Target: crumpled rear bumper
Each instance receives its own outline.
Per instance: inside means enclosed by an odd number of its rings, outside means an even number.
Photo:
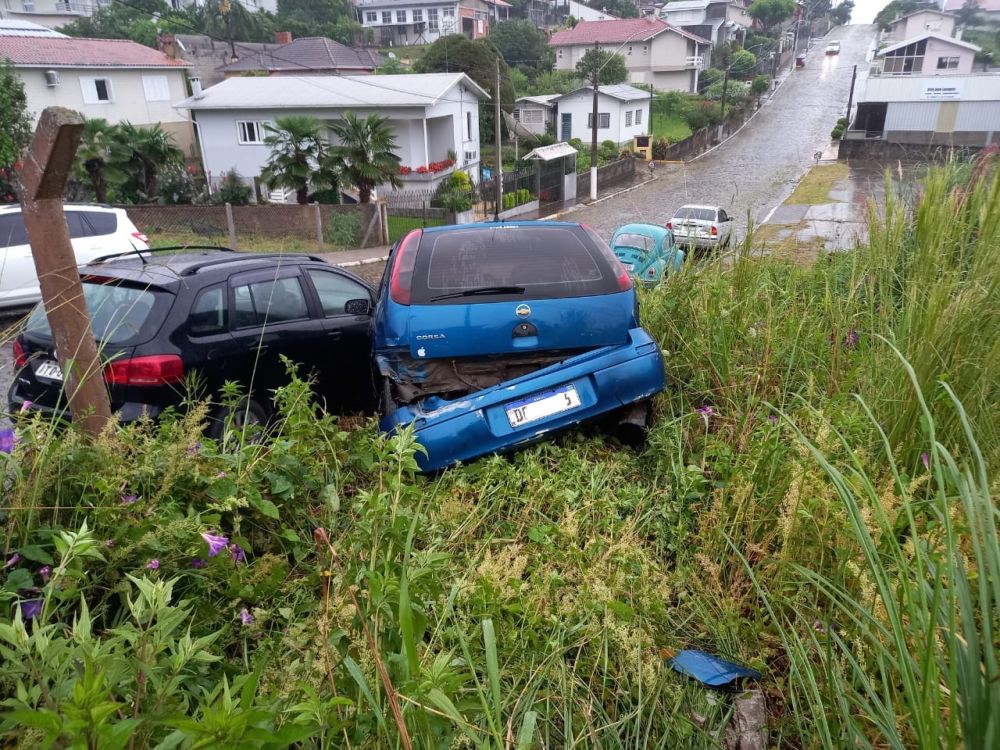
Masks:
[[[664,364],[658,345],[644,329],[634,328],[629,331],[629,341],[623,345],[598,348],[520,377],[451,401],[433,398],[400,408],[382,418],[381,427],[386,433],[413,423],[418,441],[428,453],[417,457],[422,471],[434,471],[458,462],[497,452],[507,451],[649,397],[665,388]],[[506,407],[531,396],[571,385],[575,388],[580,404],[570,410],[518,427],[512,427]]]

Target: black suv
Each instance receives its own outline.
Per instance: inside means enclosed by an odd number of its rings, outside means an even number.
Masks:
[[[312,256],[238,253],[221,248],[163,248],[146,253],[111,255],[80,267],[85,298],[101,353],[113,411],[126,423],[146,413],[155,419],[166,407],[181,405],[189,396],[187,384],[197,383],[199,395],[216,400],[224,381],[240,382],[248,395],[238,422],[265,422],[272,412],[271,391],[289,380],[279,355],[284,355],[316,376],[316,391],[329,411],[368,411],[374,407],[375,392],[370,353],[370,319],[373,291],[361,278]],[[13,344],[16,374],[8,395],[10,411],[20,411],[27,401],[29,408],[68,417],[62,379],[46,314],[40,303]],[[221,407],[214,406],[209,432],[221,435]]]

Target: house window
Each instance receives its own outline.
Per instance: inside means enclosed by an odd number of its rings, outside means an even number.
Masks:
[[[396,10],[396,19],[397,23],[405,24],[407,19],[407,10]]]
[[[625,112],[625,126],[628,127],[632,126],[633,116],[633,111],[629,110]]]
[[[517,108],[515,108],[512,113],[513,118],[516,122],[520,122],[521,120],[521,110]]]
[[[604,112],[598,114],[598,129],[610,129],[610,113],[602,113]],[[593,114],[588,112],[587,127],[593,129]]]
[[[959,57],[939,57],[937,63],[937,69],[941,70],[948,69],[957,69],[959,66]]]
[[[431,8],[427,10],[428,20],[428,30],[435,31],[439,29],[439,11],[435,8]]]
[[[264,144],[265,131],[264,127],[265,123],[260,121],[237,121],[238,137],[238,142],[243,145],[260,144]]]
[[[368,23],[373,24],[377,23],[377,13],[374,11],[366,11],[365,16],[365,22]]]
[[[476,161],[478,158],[478,152],[474,151],[464,151],[464,159],[466,164]]]
[[[392,24],[392,11],[382,11],[382,24],[387,25]]]
[[[423,11],[420,9],[413,9],[413,23],[423,23]]]
[[[635,111],[635,115],[634,120],[635,125],[638,125],[642,124],[642,110],[640,109]]]
[[[166,101],[170,100],[168,80],[166,76],[149,76],[143,75],[142,80],[146,102]]]
[[[543,112],[539,109],[527,109],[522,111],[521,116],[521,122],[527,125],[539,125],[543,123]]]
[[[442,12],[444,18],[454,18],[455,12],[453,8],[445,8]]]
[[[112,84],[109,78],[80,78],[83,98],[84,103],[89,104],[108,103],[114,101]]]
[[[916,42],[886,53],[884,57],[883,73],[900,74],[921,73],[926,49],[926,39]]]
[[[466,140],[473,140],[472,131],[472,112],[466,112]]]

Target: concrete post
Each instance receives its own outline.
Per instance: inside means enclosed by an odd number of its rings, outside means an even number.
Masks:
[[[232,208],[231,204],[227,202],[225,205],[225,209],[227,224],[230,250],[238,250],[236,236],[236,232]]]
[[[324,252],[324,240],[322,218],[320,206],[317,202],[312,204],[313,209],[316,231],[318,252]]]

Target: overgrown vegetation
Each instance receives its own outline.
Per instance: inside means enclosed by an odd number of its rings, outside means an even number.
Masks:
[[[771,747],[991,747],[1000,729],[998,490],[1000,369],[1000,175],[981,166],[934,172],[913,205],[892,195],[870,211],[871,244],[803,266],[753,256],[751,238],[730,262],[691,264],[642,298],[642,318],[665,352],[670,382],[644,450],[628,450],[589,430],[430,477],[416,477],[412,436],[379,437],[372,425],[318,414],[299,378],[277,394],[280,417],[266,435],[209,442],[199,432],[205,412],[113,429],[92,444],[37,417],[24,420],[3,447],[5,551],[0,623],[2,726],[24,746],[80,742],[92,747],[397,747],[717,748],[728,704],[673,673],[663,659],[673,648],[701,647],[739,659],[763,671]]]

